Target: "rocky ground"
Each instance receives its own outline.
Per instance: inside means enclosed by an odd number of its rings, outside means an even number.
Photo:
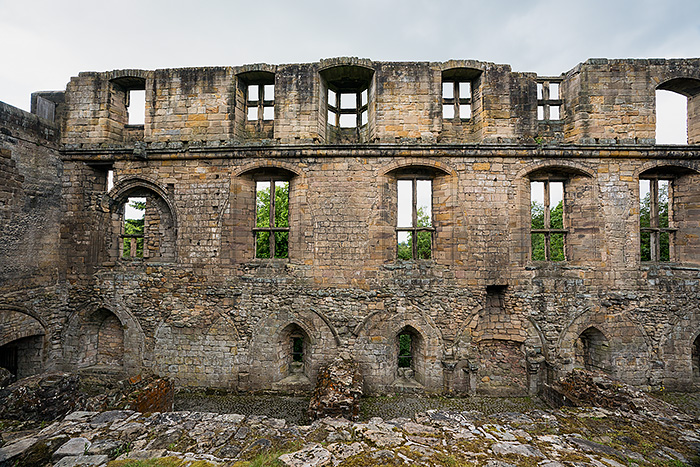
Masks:
[[[290,424],[286,420],[262,415],[244,415],[186,411],[146,414],[130,411],[74,412],[53,423],[3,421],[0,466],[64,466],[87,465],[116,467],[161,466],[262,466],[266,465],[311,466],[427,465],[446,466],[667,466],[700,465],[696,457],[700,450],[700,423],[692,415],[670,409],[667,413],[634,413],[598,408],[530,409],[523,412],[493,412],[498,405],[527,406],[534,403],[515,399],[423,399],[423,405],[443,405],[443,409],[430,409],[410,417],[374,418],[354,423],[341,419],[323,419],[307,425]],[[486,410],[458,410],[445,406],[460,405],[464,401],[480,405]],[[400,398],[371,400],[377,408],[385,401],[395,407],[401,404]],[[286,404],[283,398],[267,398],[270,406]],[[682,395],[693,402],[697,410],[700,395]]]
[[[572,466],[700,466],[700,393],[650,395],[603,376],[577,371],[559,381],[555,397],[580,407],[549,408],[536,398],[444,398],[401,395],[361,399],[358,422],[337,418],[322,418],[311,423],[307,418],[308,398],[181,392],[175,399],[175,411],[157,412],[135,406],[153,407],[153,401],[161,403],[173,395],[167,383],[154,377],[120,382],[118,387],[91,395],[75,387],[73,375],[55,374],[36,377],[0,390],[0,411],[7,415],[14,406],[15,417],[0,421],[0,467],[60,467],[85,466],[129,467],[292,466],[532,466],[545,467]],[[72,406],[53,421],[46,417]],[[80,400],[73,408],[70,400]]]

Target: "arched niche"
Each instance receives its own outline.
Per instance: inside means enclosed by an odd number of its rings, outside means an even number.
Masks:
[[[18,379],[40,373],[44,370],[46,363],[46,353],[47,343],[46,330],[43,324],[37,319],[28,314],[18,310],[0,308],[0,366],[8,370]]]

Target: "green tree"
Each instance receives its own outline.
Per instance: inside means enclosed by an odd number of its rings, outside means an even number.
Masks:
[[[668,183],[659,183],[658,188],[658,226],[664,228],[668,228],[669,224],[668,199]],[[640,228],[651,228],[651,192],[647,192],[641,201],[640,206]],[[652,261],[651,248],[651,232],[640,232],[640,252],[642,261]],[[669,234],[663,231],[659,236],[659,261],[669,261],[670,257],[669,243]]]
[[[134,257],[143,258],[144,239],[145,217],[146,202],[133,200],[128,204],[132,209],[140,211],[142,213],[140,218],[134,219],[125,219],[124,230],[124,235],[132,235],[139,236],[136,240],[136,253]],[[132,257],[131,252],[131,237],[124,238],[123,251],[123,257],[128,258]]]
[[[256,189],[256,227],[260,228],[275,227],[289,227],[289,182],[275,182],[275,202],[274,225],[270,227],[270,187],[260,188]],[[274,258],[288,258],[288,231],[276,232],[261,231],[256,233],[256,258],[270,258],[270,245],[269,238],[270,234],[275,234],[275,245]]]
[[[563,229],[563,201],[560,201],[554,208],[550,210],[550,225],[545,228],[544,215],[544,205],[536,201],[531,201],[531,230],[548,228],[553,229]],[[550,261],[564,261],[564,233],[552,233],[549,235],[550,257]],[[537,261],[545,261],[545,239],[546,237],[544,233],[533,233],[531,236],[532,260]]]
[[[417,241],[417,259],[430,259],[432,250],[432,231],[416,231]],[[397,255],[398,259],[407,260],[413,259],[413,232],[409,232],[406,241],[398,242]],[[422,206],[417,209],[417,227],[431,227],[432,223],[429,215]]]

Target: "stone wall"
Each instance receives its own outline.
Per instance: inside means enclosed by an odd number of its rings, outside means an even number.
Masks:
[[[62,131],[60,152],[54,135],[32,130],[37,153],[45,153],[42,190],[58,190],[39,230],[48,231],[44,247],[23,236],[18,243],[26,258],[3,251],[7,272],[0,307],[34,317],[44,328],[48,350],[46,364],[64,369],[118,375],[150,370],[186,386],[213,386],[241,390],[303,391],[312,386],[320,368],[346,349],[359,363],[368,393],[403,391],[506,394],[535,392],[547,379],[593,360],[609,373],[637,385],[688,387],[699,382],[693,374],[693,344],[700,331],[696,302],[700,296],[700,156],[697,146],[654,147],[654,89],[663,85],[696,98],[692,82],[700,82],[697,60],[590,60],[561,76],[562,118],[556,121],[537,121],[537,74],[512,72],[508,66],[472,61],[392,63],[340,57],[315,63],[150,71],[134,70],[81,74],[70,82],[57,114]],[[397,260],[398,179],[431,179],[430,259]],[[289,181],[289,258],[255,259],[256,181],[272,178]],[[565,262],[532,260],[531,183],[534,179],[564,182],[563,221]],[[644,262],[640,255],[640,177],[671,179],[671,261]],[[328,89],[368,89],[367,126],[359,129],[329,128]],[[130,197],[146,198],[143,258],[123,255],[125,205]],[[442,79],[471,79],[471,119],[447,119],[442,117]],[[20,171],[34,155],[3,150],[2,192],[17,204],[32,179]],[[248,120],[247,87],[274,79],[274,120]],[[142,129],[126,125],[126,92],[141,87],[146,91],[146,120]],[[399,334],[412,335],[411,372],[398,371]],[[26,200],[12,212],[42,213]],[[301,356],[293,356],[292,340],[303,341]],[[696,124],[692,104],[689,108],[691,142]],[[586,349],[588,335],[598,336],[595,350]],[[29,272],[17,275],[9,269],[21,266]],[[18,111],[3,107],[2,119]],[[38,286],[25,285],[30,275]]]

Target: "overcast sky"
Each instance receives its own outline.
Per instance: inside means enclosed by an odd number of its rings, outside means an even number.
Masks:
[[[64,89],[67,82],[80,71],[103,71],[125,68],[155,69],[177,67],[238,65],[263,62],[275,64],[316,61],[327,57],[356,56],[381,61],[471,59],[510,64],[514,71],[530,71],[545,75],[558,75],[590,57],[622,58],[675,57],[700,57],[700,0],[629,1],[601,0],[507,0],[459,1],[443,0],[387,0],[321,1],[285,0],[241,1],[121,0],[110,2],[95,0],[0,0],[0,100],[28,111],[31,91]]]

